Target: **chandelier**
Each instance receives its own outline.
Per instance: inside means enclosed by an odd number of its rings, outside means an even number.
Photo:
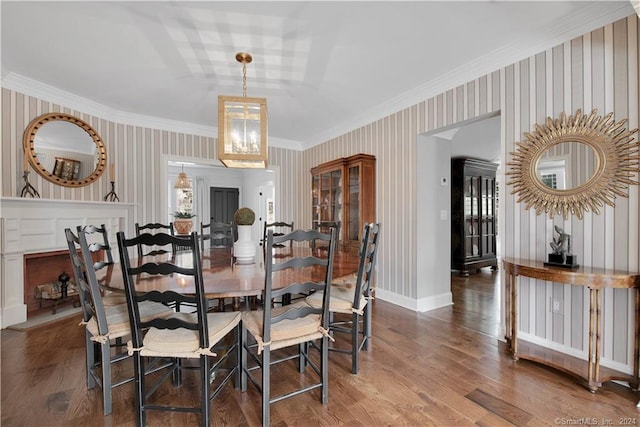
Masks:
[[[191,189],[192,187],[187,175],[184,171],[184,164],[182,164],[182,170],[179,174],[177,179],[174,185],[174,189]]]
[[[236,53],[236,60],[242,64],[243,80],[243,96],[229,96],[219,95],[218,100],[218,158],[226,167],[241,168],[267,168],[267,111],[266,98],[257,98],[247,97],[247,88],[246,65],[252,62],[252,56],[245,52]]]

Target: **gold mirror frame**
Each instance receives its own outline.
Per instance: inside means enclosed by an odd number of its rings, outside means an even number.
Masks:
[[[62,186],[71,187],[80,187],[88,185],[97,180],[103,173],[106,168],[107,160],[106,148],[99,134],[86,122],[69,114],[57,113],[48,113],[35,118],[29,124],[24,132],[23,141],[24,152],[25,158],[40,175],[47,180]],[[62,178],[55,175],[52,171],[48,171],[39,160],[35,148],[35,140],[38,130],[44,125],[54,121],[66,121],[76,125],[83,129],[91,137],[97,148],[97,156],[96,167],[90,175],[84,178],[75,180]],[[26,161],[25,163],[25,172],[28,171]]]
[[[599,214],[604,204],[614,207],[615,196],[628,197],[628,185],[639,185],[636,174],[640,172],[639,142],[633,142],[632,136],[638,129],[626,130],[625,125],[627,118],[615,123],[612,112],[603,117],[597,115],[597,109],[593,110],[589,115],[584,115],[579,108],[573,116],[566,117],[563,112],[559,119],[554,120],[549,116],[544,125],[535,124],[535,133],[524,133],[525,140],[516,143],[518,149],[511,153],[512,161],[506,163],[511,169],[505,174],[512,178],[505,183],[513,186],[512,194],[518,195],[517,203],[525,202],[525,209],[535,208],[537,216],[544,211],[551,219],[555,214],[562,215],[567,220],[569,212],[582,220],[583,212],[590,211]],[[551,189],[540,180],[537,173],[538,162],[548,149],[564,142],[578,142],[587,145],[595,151],[595,171],[588,181],[576,188],[561,190]]]

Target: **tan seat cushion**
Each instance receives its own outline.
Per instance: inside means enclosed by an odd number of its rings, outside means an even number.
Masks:
[[[130,331],[130,324],[128,314],[128,310],[126,304],[118,305],[105,305],[105,313],[109,330],[108,333],[109,339],[113,339],[129,335]],[[165,317],[172,314],[173,310],[163,304],[150,301],[145,301],[139,305],[140,312],[140,316],[143,321],[147,321],[159,317]],[[94,316],[89,321],[86,326],[90,333],[95,337],[99,337],[98,325]]]
[[[333,312],[351,314],[352,310],[355,290],[353,287],[349,288],[341,286],[332,285],[331,290],[329,311]],[[323,292],[315,292],[306,298],[306,302],[310,305],[318,308],[322,306]],[[360,311],[364,308],[367,303],[367,299],[363,296],[360,297]]]
[[[110,294],[102,296],[102,301],[104,306],[118,305],[122,304],[126,304],[126,299],[125,295],[113,294]]]
[[[318,314],[311,314],[304,317],[295,319],[287,319],[271,325],[271,342],[270,349],[274,350],[303,342],[322,338],[321,325],[321,316]],[[242,313],[243,326],[252,334],[260,346],[265,344],[262,338],[263,330],[263,318],[264,314],[262,310],[256,310],[252,311],[247,311]],[[273,315],[278,315],[285,311],[308,305],[303,301],[299,301],[293,304],[275,308],[271,311]]]
[[[144,356],[165,357],[196,358],[200,358],[198,334],[198,331],[180,328],[174,330],[164,329],[150,328],[143,340],[143,347],[139,353]],[[213,346],[228,334],[232,329],[238,325],[241,320],[241,312],[221,312],[219,313],[208,313],[207,315],[209,338],[209,345]],[[196,322],[196,313],[173,313],[171,317],[180,319],[192,322]]]
[[[350,287],[355,287],[355,286],[357,279],[357,273],[354,273],[334,278],[331,283],[337,286]]]

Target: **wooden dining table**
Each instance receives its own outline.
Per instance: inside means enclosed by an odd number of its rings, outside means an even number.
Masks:
[[[205,249],[202,254],[203,283],[206,298],[211,299],[252,297],[262,295],[265,283],[265,269],[262,261],[251,264],[231,264],[227,255],[217,254],[215,250]],[[139,277],[136,283],[136,289],[143,292],[153,290],[165,291],[170,290],[185,294],[195,294],[195,287],[192,277],[178,274]],[[272,288],[277,289],[295,281],[303,281],[308,280],[319,281],[324,279],[322,270],[316,266],[295,270],[289,269],[273,273]],[[359,257],[357,253],[350,249],[339,249],[335,251],[332,279],[340,278],[357,272]],[[124,293],[124,284],[120,264],[116,263],[107,267],[103,274],[98,274],[100,285],[104,290],[119,293]],[[131,265],[141,265],[147,262],[160,262],[169,260],[173,257],[176,264],[190,267],[192,257],[190,252],[179,252],[174,255],[170,254],[152,257],[132,258]],[[285,256],[276,255],[273,262],[284,262],[291,256],[311,256],[326,257],[326,251],[320,250],[313,251],[306,247],[295,247]]]

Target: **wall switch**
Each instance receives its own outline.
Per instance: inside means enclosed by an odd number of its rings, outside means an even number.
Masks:
[[[448,211],[446,210],[441,210],[440,213],[440,220],[447,220],[448,218]]]
[[[559,300],[555,299],[553,299],[552,302],[552,312],[555,314],[561,314],[561,305]]]
[[[440,177],[440,185],[443,186],[447,186],[448,184],[448,178],[446,177]]]

